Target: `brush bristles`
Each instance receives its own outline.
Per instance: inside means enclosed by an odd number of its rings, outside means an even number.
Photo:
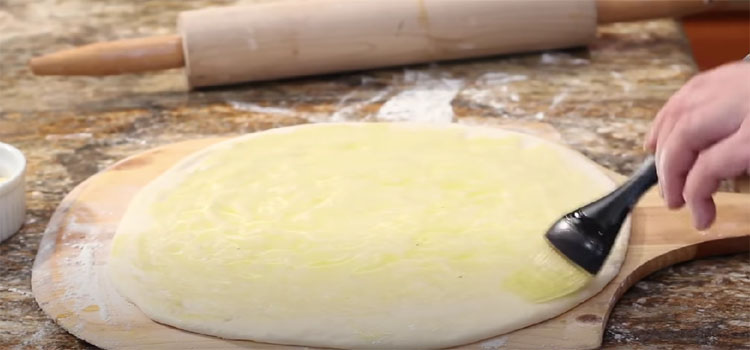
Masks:
[[[514,272],[504,281],[503,286],[507,289],[530,302],[537,303],[542,303],[561,298],[581,290],[593,279],[592,275],[567,259],[552,247],[547,244],[546,249],[539,252],[536,256],[530,257],[530,263],[524,267]]]

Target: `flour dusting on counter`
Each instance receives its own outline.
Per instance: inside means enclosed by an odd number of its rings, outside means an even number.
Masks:
[[[522,81],[528,80],[528,76],[520,74],[511,74],[503,72],[489,72],[491,73],[486,73],[479,77],[477,80],[478,83],[489,85],[503,85],[508,84],[513,82]]]
[[[525,74],[516,74],[504,72],[489,72],[481,75],[475,80],[473,84],[462,91],[463,96],[475,104],[486,106],[496,113],[504,116],[511,115],[522,115],[528,113],[521,106],[525,90],[517,88],[517,85],[527,83],[531,78]]]
[[[391,91],[390,87],[376,93],[371,97],[364,100],[348,103],[357,93],[357,90],[351,92],[345,95],[338,104],[336,111],[329,117],[327,121],[334,122],[342,122],[358,120],[362,110],[369,105],[382,101]],[[367,84],[366,83],[363,78],[363,84]]]
[[[12,348],[12,350],[33,349],[45,349],[44,345],[38,345],[43,342],[47,336],[54,333],[58,326],[53,322],[49,320],[45,320],[44,324],[39,327],[31,336],[25,339],[19,344]]]
[[[289,116],[290,115],[294,115],[295,111],[293,109],[278,107],[274,107],[262,106],[257,104],[245,102],[233,101],[227,102],[234,108],[238,110],[258,113]]]
[[[423,72],[415,72],[406,70],[404,74],[404,81],[409,82],[414,81],[414,86],[404,90],[382,105],[375,118],[380,121],[403,121],[449,123],[454,120],[454,113],[451,103],[465,83],[462,79],[444,78],[437,78]]]
[[[623,74],[619,73],[621,72],[612,71],[610,73],[613,78],[613,80],[616,84],[621,86],[623,90],[624,93],[628,93],[632,91],[633,89],[633,84],[624,78]]]
[[[540,58],[540,64],[557,64],[566,63],[574,65],[585,65],[590,63],[589,59],[577,58],[565,53],[543,53]]]
[[[564,91],[559,94],[555,95],[552,102],[550,106],[550,108],[553,108],[559,104],[563,101],[568,97],[568,92],[566,91]]]

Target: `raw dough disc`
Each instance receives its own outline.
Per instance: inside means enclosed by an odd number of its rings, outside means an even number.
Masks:
[[[583,290],[539,304],[528,300],[537,293],[555,292],[555,286],[512,282],[534,271],[543,276],[567,267],[559,261],[546,272],[529,269],[531,260],[551,253],[542,234],[559,216],[611,190],[616,185],[592,163],[576,152],[533,136],[498,129],[452,125],[388,124],[309,124],[252,134],[212,146],[185,159],[139,191],[130,204],[114,238],[109,263],[110,276],[119,292],[154,320],[183,329],[223,337],[272,343],[345,348],[433,348],[464,344],[504,333],[556,316],[597,293],[615,276],[623,259],[630,228],[626,225],[604,269]]]

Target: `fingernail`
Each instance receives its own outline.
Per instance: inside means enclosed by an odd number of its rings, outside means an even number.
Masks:
[[[694,210],[693,209],[692,204],[691,206],[688,202],[688,209],[690,210],[692,218],[693,226],[698,230],[702,230],[701,225],[701,223],[700,214]]]
[[[694,226],[697,230],[701,231],[707,229],[708,225],[708,219],[699,214],[694,213],[693,218]]]
[[[700,231],[705,230],[708,226],[709,222],[708,218],[702,211],[696,210],[694,208],[689,202],[687,205],[689,209],[692,214],[693,221],[693,225],[696,229]]]
[[[664,199],[664,195],[662,186],[660,184],[658,187],[660,197],[663,199]]]

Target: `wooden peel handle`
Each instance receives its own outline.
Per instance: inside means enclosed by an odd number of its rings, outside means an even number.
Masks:
[[[177,35],[130,39],[101,43],[97,43],[58,52],[44,56],[32,58],[29,64],[33,73],[39,75],[88,75],[95,76],[112,75],[178,68],[184,66],[184,60],[181,37]]]
[[[608,23],[645,20],[664,17],[680,17],[697,13],[709,11],[734,10],[746,10],[750,9],[750,1],[746,0],[597,0],[598,23]]]
[[[663,200],[653,193],[649,193],[633,212],[634,221],[645,223],[632,229],[645,230],[644,234],[635,235],[643,241],[637,244],[652,246],[660,246],[673,245],[677,249],[669,253],[648,257],[652,259],[650,266],[644,266],[644,274],[651,273],[657,269],[687,260],[717,255],[737,253],[750,251],[750,194],[718,192],[714,194],[717,211],[716,220],[710,228],[702,232],[696,231],[692,226],[691,213],[685,208],[678,211],[669,210],[663,206]]]
[[[662,268],[690,260],[719,255],[750,252],[750,195],[734,193],[715,193],[714,198],[717,208],[717,218],[711,228],[703,232],[696,231],[692,226],[692,221],[688,210],[671,211],[665,207],[661,198],[652,190],[633,211],[633,223],[630,244],[651,248],[638,252],[633,264],[623,266],[620,273],[627,277],[618,286],[613,297],[615,301],[634,284],[646,276]]]

